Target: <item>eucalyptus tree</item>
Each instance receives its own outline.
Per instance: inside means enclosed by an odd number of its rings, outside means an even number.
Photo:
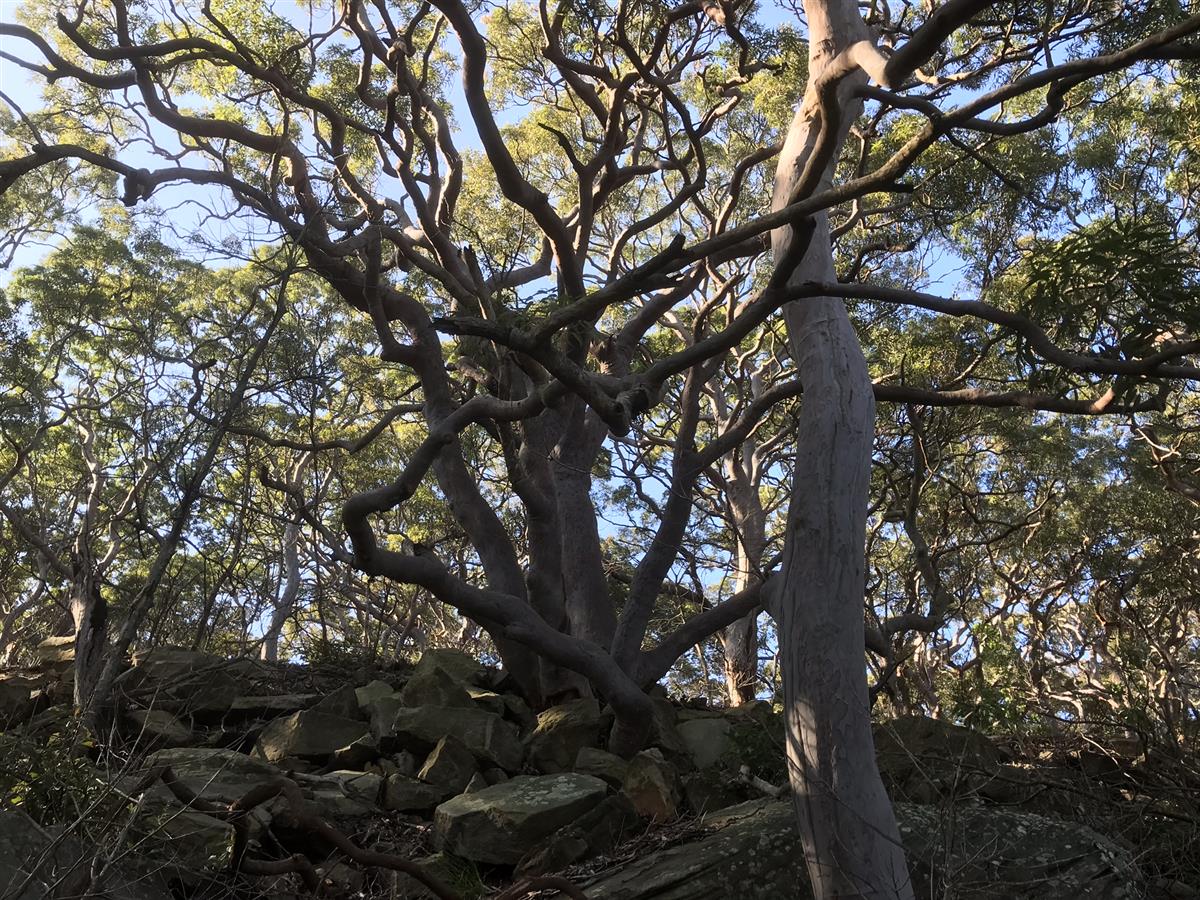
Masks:
[[[69,242],[41,264],[19,272],[7,290],[22,332],[18,347],[39,347],[6,368],[5,471],[0,487],[0,510],[26,562],[29,582],[40,603],[57,602],[69,615],[75,638],[75,703],[91,716],[119,670],[119,660],[140,629],[169,573],[206,481],[218,459],[227,426],[285,307],[280,301],[263,310],[262,286],[249,273],[218,286],[216,273],[182,258],[144,232],[121,237],[93,228],[74,231]],[[245,355],[223,366],[216,355],[237,349]],[[110,612],[116,632],[115,646],[109,647]],[[121,230],[117,220],[109,221],[109,232]],[[60,625],[51,618],[47,631]]]
[[[1137,341],[1116,340],[1096,285],[1050,279],[1038,305],[1011,291],[1023,225],[1037,231],[1040,219],[1007,214],[998,228],[966,215],[959,237],[985,249],[969,288],[986,298],[956,301],[925,292],[905,253],[921,241],[911,224],[941,217],[961,173],[979,169],[991,195],[970,197],[979,207],[1026,213],[1031,192],[1005,172],[1009,148],[1044,161],[1066,151],[1057,122],[1120,88],[1119,72],[1160,85],[1172,81],[1169,61],[1195,57],[1200,18],[1153,5],[1074,3],[1035,6],[956,0],[932,7],[808,0],[798,30],[774,33],[751,4],[716,2],[469,6],[462,1],[310,3],[305,20],[253,3],[154,6],[115,1],[31,5],[24,24],[0,25],[27,52],[9,53],[47,85],[47,108],[13,119],[18,152],[0,164],[0,186],[9,187],[44,167],[74,160],[118,176],[121,197],[130,207],[185,184],[232,202],[230,217],[260,221],[374,329],[363,349],[419,384],[424,434],[393,477],[346,497],[339,530],[310,517],[333,557],[365,575],[422,588],[482,625],[525,694],[538,705],[584,690],[601,692],[617,712],[611,746],[628,754],[644,741],[652,708],[644,692],[685,650],[766,602],[776,620],[783,666],[791,780],[816,896],[911,897],[898,835],[873,762],[863,650],[864,548],[876,399],[926,406],[984,405],[1082,414],[1139,415],[1162,407],[1171,384],[1200,374],[1186,359],[1198,346],[1161,328]],[[648,624],[692,521],[700,476],[744,443],[776,404],[801,394],[779,573],[691,616],[647,647]],[[645,415],[671,430],[660,519],[644,540],[619,607],[610,592],[592,481],[606,444],[625,439]],[[873,376],[862,345],[875,352],[871,330],[890,311],[904,336],[935,314],[978,320],[980,364],[961,366],[949,383],[894,367]],[[739,415],[718,429],[701,428],[702,399],[726,353],[784,310],[792,376],[742,403]],[[462,562],[385,533],[432,479],[475,554]],[[760,105],[775,136],[740,148],[721,129],[745,106]],[[680,307],[698,310],[685,346],[664,346],[661,323]],[[1125,291],[1120,317],[1174,314]],[[761,284],[726,307],[730,287],[754,271]],[[489,467],[471,469],[468,446],[494,446]],[[849,283],[837,280],[834,239],[847,250]],[[506,486],[497,512],[485,487],[499,473]],[[457,116],[468,119],[479,149],[465,147]],[[1086,228],[1079,218],[1051,221],[1061,232]],[[457,109],[448,83],[457,68],[462,87]],[[758,191],[776,157],[773,194]]]

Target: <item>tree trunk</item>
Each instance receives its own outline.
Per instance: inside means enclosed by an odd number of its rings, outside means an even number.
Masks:
[[[274,662],[278,661],[278,646],[283,627],[293,610],[301,585],[301,577],[299,561],[300,519],[298,513],[287,525],[284,534],[283,544],[286,579],[284,589],[275,606],[269,626],[264,636],[260,656],[263,661]]]
[[[741,450],[741,457],[729,460],[726,467],[733,524],[737,533],[736,568],[734,595],[759,582],[765,540],[766,518],[758,493],[758,487],[752,471],[753,442],[748,442]],[[758,670],[758,612],[756,611],[723,629],[721,634],[727,695],[731,705],[736,706],[753,701],[757,694]]]
[[[77,713],[88,709],[100,678],[108,642],[107,627],[107,604],[100,591],[98,583],[87,560],[75,560],[70,608],[75,630],[75,645],[73,702]]]
[[[895,819],[880,778],[874,754],[864,656],[865,531],[874,425],[874,394],[860,344],[841,300],[816,297],[790,304],[786,312],[791,347],[804,393],[797,433],[795,470],[787,524],[777,616],[788,732],[789,776],[815,898],[909,898],[913,897]],[[809,88],[788,134],[777,171],[773,207],[787,205],[813,153],[822,151],[822,114],[817,85],[840,51],[869,36],[854,4],[843,0],[810,0],[805,4],[810,32]],[[788,278],[788,284],[835,281],[828,217],[816,215],[809,246]],[[856,72],[835,85],[841,121],[829,123],[834,148],[816,191],[829,184],[836,153],[861,108],[852,91],[864,78]],[[790,265],[798,229],[782,228],[771,236],[776,264]]]

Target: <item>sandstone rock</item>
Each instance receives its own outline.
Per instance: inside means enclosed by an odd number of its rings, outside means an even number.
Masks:
[[[480,773],[476,773],[468,783],[466,787],[462,792],[464,794],[470,794],[477,793],[491,786],[485,777]]]
[[[549,708],[538,715],[536,727],[526,740],[529,762],[540,771],[548,774],[570,770],[581,748],[595,746],[599,740],[605,721],[595,698],[582,698],[574,701]]]
[[[98,884],[91,884],[89,866],[96,854],[71,835],[55,837],[23,812],[15,810],[0,810],[0,895],[7,900],[43,900],[49,898],[82,896],[86,890],[92,896],[109,900],[170,900],[171,896],[157,875],[140,871],[119,859],[109,866]]]
[[[732,745],[729,736],[731,728],[730,722],[723,717],[691,718],[678,724],[677,730],[697,769],[706,769],[717,764]]]
[[[515,864],[550,835],[598,805],[607,793],[607,786],[599,778],[573,773],[516,777],[505,783],[453,798],[437,807],[434,818],[435,838],[439,848],[472,861],[501,864]]]
[[[487,686],[489,671],[486,667],[468,654],[455,649],[435,649],[426,651],[422,656],[413,672],[413,678],[432,668],[440,669],[452,677],[457,683],[464,685]]]
[[[728,773],[716,768],[711,768],[698,772],[690,773],[681,777],[683,796],[690,811],[698,815],[709,814],[744,802],[752,798],[748,789],[742,782],[733,780]]]
[[[306,710],[271,722],[260,735],[255,746],[255,756],[274,762],[293,757],[323,762],[340,749],[348,747],[361,739],[369,729],[363,721],[342,718],[311,710]]]
[[[475,705],[463,685],[444,669],[435,666],[419,667],[400,693],[401,705],[408,707],[435,706],[442,707],[475,708]]]
[[[428,756],[418,776],[420,780],[445,790],[445,796],[452,796],[463,792],[477,771],[474,755],[457,739],[448,736],[441,739]]]
[[[660,823],[678,818],[680,793],[677,773],[658,751],[652,750],[639,752],[629,763],[622,787],[623,793],[628,797],[638,814]]]
[[[229,822],[191,810],[164,809],[139,817],[135,827],[153,847],[156,843],[160,848],[155,855],[169,867],[190,874],[198,870],[215,871],[227,869],[231,862],[234,839],[234,828]]]
[[[482,887],[478,873],[473,863],[441,852],[414,860],[425,871],[447,885],[457,888],[466,888],[462,892],[463,897],[473,897],[478,896]],[[437,896],[416,879],[409,875],[398,873],[390,888],[395,894],[389,894],[389,898],[393,896],[399,900],[428,900]]]
[[[177,776],[188,778],[196,778],[250,781],[254,783],[278,777],[279,773],[275,767],[248,755],[231,750],[214,748],[174,748],[160,750],[149,755],[145,763],[146,768],[162,765],[170,766]]]
[[[381,744],[386,748],[390,746],[420,754],[428,754],[444,736],[456,737],[479,761],[496,765],[508,771],[520,771],[524,752],[513,726],[494,715],[475,708],[428,707],[400,708],[386,728],[381,733]]]
[[[972,793],[977,786],[996,774],[1000,767],[999,753],[986,736],[967,728],[942,720],[918,716],[903,716],[884,723],[875,729],[875,743],[881,775],[890,794],[897,799],[909,799],[919,802],[935,802],[941,798],[961,797]]]
[[[532,876],[559,870],[575,862],[607,851],[617,844],[630,830],[642,828],[638,815],[627,798],[620,794],[606,796],[600,803],[568,825],[553,834],[527,854],[516,867],[516,876]]]
[[[163,647],[134,655],[134,667],[119,676],[116,683],[121,691],[150,708],[162,709],[173,713],[215,718],[225,714],[241,692],[242,680],[230,663],[205,653],[175,648]]]
[[[312,706],[321,698],[316,694],[284,694],[282,695],[251,695],[235,697],[228,710],[230,716],[237,718],[271,718],[292,713]]]
[[[958,807],[950,817],[937,808],[897,803],[896,811],[914,879],[915,896],[979,900],[1058,900],[1069,897],[1090,900],[1118,900],[1140,896],[1136,873],[1128,854],[1107,839],[1083,826],[996,808]],[[731,897],[762,900],[811,898],[791,802],[758,800],[727,809],[705,818],[706,833],[695,839],[614,867],[582,885],[588,900],[720,900]]]
[[[682,756],[688,754],[688,748],[676,728],[677,714],[674,706],[666,698],[654,697],[652,700],[654,712],[651,723],[651,731],[647,746],[660,748],[666,754],[673,757]]]
[[[346,796],[364,803],[379,805],[382,798],[385,779],[378,774],[347,770],[336,770],[320,776],[321,781],[331,783],[337,786]]]
[[[142,742],[167,747],[177,747],[185,745],[193,740],[193,732],[191,728],[175,716],[163,710],[151,709],[149,710],[130,710],[125,713],[125,718],[130,727],[132,735]]]
[[[481,709],[503,717],[510,713],[510,709],[506,700],[506,696],[492,691],[468,685],[465,689],[471,700]]]
[[[329,756],[328,765],[341,769],[348,769],[361,770],[368,764],[379,758],[379,748],[376,739],[368,731],[348,745],[335,751]]]
[[[6,680],[0,683],[0,730],[23,722],[33,711],[32,689],[26,683]]]
[[[347,686],[334,693],[339,693],[344,690],[352,691],[359,709],[368,712],[375,700],[384,697],[398,697],[399,693],[388,683],[381,680],[374,680],[363,686],[355,688]],[[330,697],[335,696],[331,693]]]
[[[39,662],[47,664],[56,664],[73,662],[75,655],[75,638],[72,634],[46,638],[37,645],[34,654]]]
[[[383,809],[402,812],[428,812],[448,797],[450,792],[443,788],[401,775],[392,775],[387,779],[383,794]]]
[[[619,789],[623,783],[628,769],[628,762],[617,755],[601,749],[592,747],[584,747],[579,750],[573,767],[574,771],[584,774],[592,775],[603,779],[612,786]]]
[[[162,765],[169,766],[182,783],[204,800],[225,804],[238,800],[254,786],[279,778],[280,773],[275,767],[246,755],[231,750],[210,748],[184,748],[161,749],[149,755],[143,764],[146,769]],[[149,793],[163,804],[171,805],[177,802],[162,784],[154,786]]]

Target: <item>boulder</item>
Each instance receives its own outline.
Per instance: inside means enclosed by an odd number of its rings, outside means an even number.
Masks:
[[[507,716],[511,713],[505,695],[488,690],[468,685],[465,689],[471,700],[482,709],[500,716]]]
[[[889,720],[875,728],[875,744],[881,775],[891,796],[898,799],[929,803],[968,795],[997,775],[1000,768],[1000,754],[985,735],[944,720],[912,715]]]
[[[612,786],[619,789],[623,783],[628,769],[628,762],[617,755],[601,749],[592,747],[584,747],[579,750],[573,767],[574,771],[584,774],[592,775],[603,779]]]
[[[228,712],[230,716],[237,718],[272,718],[293,713],[310,707],[321,698],[316,694],[284,694],[280,695],[252,695],[235,697],[230,705]]]
[[[75,635],[64,635],[46,638],[38,644],[34,651],[35,659],[44,664],[60,664],[73,662],[75,655]]]
[[[982,807],[958,807],[952,813],[926,806],[897,803],[896,813],[912,872],[916,896],[979,900],[1057,900],[1061,898],[1112,899],[1140,897],[1136,873],[1129,855],[1111,841],[1083,826],[1018,812]],[[702,834],[686,842],[612,867],[582,885],[585,896],[592,900],[717,900],[728,896],[756,900],[783,897],[802,899],[811,897],[791,801],[757,800],[705,817]]]
[[[31,687],[26,682],[15,680],[0,681],[0,730],[22,722],[32,714],[34,706]]]
[[[360,710],[369,711],[375,700],[384,697],[398,697],[398,692],[388,683],[381,680],[373,680],[367,684],[356,688],[347,685],[327,697],[326,700],[330,700],[343,691],[348,691],[352,692],[357,706]]]
[[[413,678],[432,668],[440,669],[461,685],[487,686],[490,671],[484,665],[468,654],[455,649],[429,649],[423,654],[413,672]]]
[[[482,894],[484,887],[474,864],[445,853],[436,853],[413,861],[423,869],[446,885],[459,889],[463,897],[476,897]],[[389,889],[389,897],[398,900],[436,900],[436,895],[410,874],[397,873]]]
[[[390,811],[407,812],[422,812],[427,813],[450,795],[447,790],[421,781],[397,774],[388,777],[383,791],[383,808]]]
[[[189,726],[172,714],[158,708],[148,710],[128,710],[124,716],[132,736],[143,743],[169,747],[184,746],[193,740],[193,731]]]
[[[217,719],[227,712],[241,692],[242,680],[227,661],[196,651],[164,647],[134,655],[134,667],[119,676],[116,683],[122,692],[149,708],[163,709],[169,712]]]
[[[426,707],[397,709],[391,721],[380,733],[381,746],[390,749],[404,749],[419,754],[429,754],[443,737],[449,736],[458,740],[481,762],[492,764],[511,772],[520,771],[525,751],[512,725],[493,714],[474,708]]]
[[[379,746],[374,736],[367,731],[350,744],[335,751],[329,756],[328,765],[336,768],[362,770],[365,766],[379,758]]]
[[[500,864],[515,864],[554,833],[597,806],[607,794],[607,785],[599,779],[574,772],[540,776],[521,776],[470,794],[460,795],[438,806],[434,816],[435,840],[438,848],[473,861]]]
[[[477,771],[474,755],[459,741],[455,738],[447,736],[442,738],[427,757],[418,776],[421,781],[445,790],[445,796],[452,796],[463,792]]]
[[[657,749],[639,752],[629,763],[621,791],[628,797],[638,814],[658,823],[669,821],[678,817],[680,794],[678,774]]]
[[[548,774],[570,770],[582,748],[594,747],[598,742],[606,721],[595,698],[583,698],[546,709],[537,716],[537,723],[532,733],[526,739],[528,762],[542,772]]]
[[[198,870],[213,871],[228,869],[232,858],[235,830],[229,822],[191,810],[149,807],[136,819],[135,828],[143,837],[140,852],[154,857],[169,869],[180,873],[190,881]]]
[[[652,697],[653,711],[650,735],[646,746],[659,748],[666,754],[673,757],[687,755],[688,749],[677,729],[677,711],[670,701],[661,697]]]
[[[702,718],[692,718],[677,725],[677,730],[695,766],[701,770],[715,766],[732,746],[729,735],[731,728],[730,722],[725,717],[706,717]]]
[[[689,810],[696,815],[706,815],[742,803],[752,798],[750,790],[743,781],[730,778],[728,774],[717,768],[709,768],[682,776],[681,783],[684,798]]]
[[[617,844],[631,829],[641,827],[638,815],[626,797],[618,794],[608,796],[569,825],[554,833],[524,857],[516,868],[516,876],[534,876],[559,870],[575,862],[607,851]]]
[[[321,781],[336,785],[344,795],[358,801],[376,806],[380,804],[383,792],[385,779],[381,775],[349,770],[336,770],[320,776]]]
[[[170,900],[171,896],[156,874],[141,872],[129,866],[127,860],[114,860],[107,866],[99,883],[93,885],[89,872],[90,864],[97,854],[70,834],[56,837],[41,827],[21,810],[0,810],[0,895],[7,900],[42,900],[54,897],[92,896],[109,900]]]
[[[400,693],[401,705],[408,707],[420,707],[424,706],[474,708],[474,702],[463,685],[444,669],[434,666],[423,667],[419,666]]]
[[[255,746],[255,755],[270,762],[275,762],[290,757],[323,762],[336,752],[354,744],[368,733],[368,726],[360,720],[347,719],[312,710],[305,710],[271,722],[260,735]]]
[[[169,766],[182,783],[204,800],[216,803],[229,803],[239,799],[255,786],[278,778],[281,774],[275,767],[246,755],[227,749],[185,747],[160,750],[149,755],[143,765],[147,769],[158,766]],[[174,798],[161,783],[151,789],[151,793],[165,803],[174,804]]]

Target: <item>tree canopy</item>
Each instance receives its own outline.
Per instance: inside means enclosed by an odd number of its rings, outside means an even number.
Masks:
[[[835,654],[846,691],[864,689],[875,712],[922,713],[1016,731],[1091,726],[1181,747],[1200,727],[1198,292],[1196,113],[1200,16],[1162,2],[910,3],[585,2],[57,0],[27,4],[0,26],[3,71],[29,77],[29,96],[0,93],[0,253],[13,265],[0,298],[0,540],[0,653],[16,661],[38,636],[77,634],[76,704],[94,715],[129,648],[165,643],[305,661],[346,653],[389,659],[448,644],[499,660],[535,707],[594,692],[616,709],[613,747],[635,751],[647,735],[652,685],[720,704],[776,696],[793,710],[830,703],[817,687]],[[826,759],[816,737],[796,753]]]

